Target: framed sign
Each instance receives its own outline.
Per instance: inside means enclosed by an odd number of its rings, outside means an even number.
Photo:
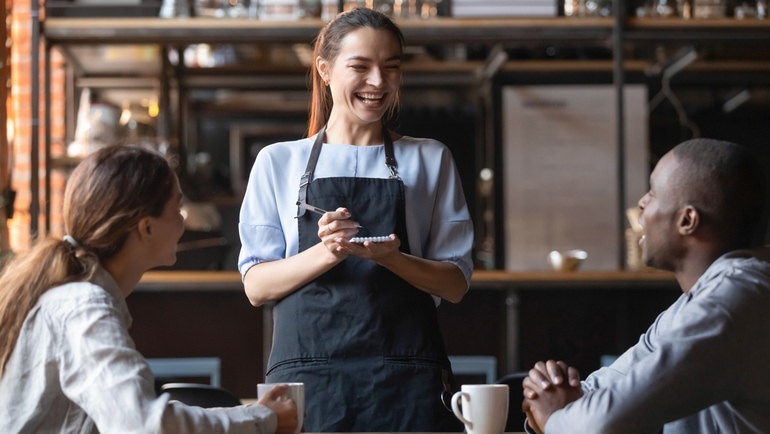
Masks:
[[[230,132],[230,153],[231,185],[234,193],[240,196],[244,194],[251,169],[259,152],[265,147],[270,144],[283,141],[297,140],[306,136],[307,124],[298,122],[285,123],[277,122],[260,124],[237,124],[232,126]]]
[[[503,168],[505,267],[508,271],[551,269],[546,259],[551,250],[585,250],[589,255],[581,268],[591,270],[618,270],[622,253],[619,247],[625,245],[624,227],[619,227],[619,155],[616,142],[616,128],[615,89],[610,85],[581,85],[564,85],[506,86],[503,91]],[[647,89],[640,85],[626,85],[624,92],[625,137],[623,169],[625,189],[623,209],[635,208],[638,199],[646,192],[649,173],[647,105]]]

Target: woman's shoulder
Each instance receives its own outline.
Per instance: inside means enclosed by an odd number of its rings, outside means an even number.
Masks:
[[[393,145],[400,145],[404,147],[408,147],[417,148],[439,152],[443,152],[448,149],[446,145],[440,141],[432,138],[415,137],[403,135]]]
[[[51,324],[58,327],[67,322],[73,315],[77,315],[81,312],[106,309],[110,311],[116,302],[105,289],[98,285],[91,282],[80,281],[59,284],[42,294],[33,310],[37,312]]]
[[[446,146],[438,140],[433,138],[421,137],[417,137],[405,135],[400,135],[396,142],[398,142],[406,144],[424,146]]]
[[[298,154],[304,154],[308,153],[312,143],[311,139],[305,138],[301,139],[275,142],[270,144],[259,150],[258,157],[266,158],[266,157],[273,161],[284,162],[288,159]]]
[[[311,146],[313,142],[310,138],[301,138],[299,139],[282,141],[274,142],[264,147],[263,151],[264,150],[271,152],[283,152],[292,151],[305,148]]]
[[[80,305],[97,301],[102,301],[110,297],[108,291],[101,286],[95,283],[87,281],[74,281],[61,284],[50,289],[43,294],[40,299],[41,304],[46,304],[52,306],[61,306],[65,305],[72,306]]]
[[[397,153],[408,157],[421,158],[426,158],[437,161],[447,159],[452,160],[452,154],[447,146],[441,141],[431,138],[427,138],[403,136],[393,144]]]

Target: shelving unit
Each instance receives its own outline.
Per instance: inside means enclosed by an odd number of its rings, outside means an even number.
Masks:
[[[84,45],[124,45],[147,44],[175,47],[198,43],[259,44],[310,44],[324,23],[316,19],[287,22],[274,22],[238,19],[195,18],[191,19],[133,18],[50,18],[41,23],[41,31],[46,43],[46,56],[53,46],[63,49],[67,58],[75,57],[67,52],[69,47]],[[608,44],[613,30],[612,18],[573,19],[560,18],[517,19],[461,19],[439,18],[431,20],[404,20],[397,22],[408,40],[423,46],[429,45],[474,44],[487,45],[545,41],[597,41],[601,44]],[[175,79],[179,89],[224,88],[242,87],[255,88],[267,88],[277,83],[283,87],[304,85],[306,71],[304,67],[285,70],[275,70],[268,67],[246,68],[181,68]],[[421,61],[406,63],[404,67],[407,74],[405,85],[418,86],[435,86],[439,80],[445,85],[472,88],[478,85],[479,72],[484,66],[484,61]],[[64,162],[53,159],[47,168],[71,165],[72,159]],[[89,77],[80,80],[95,83],[98,79]],[[562,63],[560,68],[570,67],[568,63]],[[189,121],[187,117],[180,120],[180,124]],[[605,61],[600,67],[608,67]],[[186,131],[181,125],[178,131]]]
[[[397,22],[408,42],[423,46],[482,45],[486,47],[520,45],[549,42],[573,44],[591,43],[613,49],[612,60],[583,61],[559,60],[508,61],[500,67],[500,71],[612,71],[617,96],[617,146],[620,162],[623,158],[622,91],[627,71],[642,71],[653,63],[653,59],[625,59],[625,43],[737,43],[766,44],[770,39],[770,20],[745,20],[723,19],[702,20],[627,18],[621,7],[615,7],[615,17],[587,18],[562,17],[546,18],[511,18],[469,19],[439,18],[428,20],[402,20]],[[65,48],[80,45],[125,45],[150,44],[162,47],[180,47],[194,43],[261,44],[310,44],[324,22],[314,19],[285,22],[239,19],[189,18],[150,18],[52,18],[40,21],[40,34],[45,42],[47,59],[53,46]],[[288,86],[304,83],[306,70],[302,67],[273,69],[269,67],[225,68],[196,68],[175,67],[170,73],[164,60],[161,75],[176,75],[177,86],[181,89],[245,86],[267,88],[276,82]],[[479,77],[485,66],[483,61],[448,61],[406,62],[407,82],[429,85],[441,77],[450,85],[473,87],[479,85]],[[770,71],[770,61],[751,61],[737,66],[734,62],[704,62],[695,67],[712,70],[743,68],[761,74]],[[50,137],[45,137],[47,171],[58,165],[69,165],[73,161],[50,161]],[[622,196],[618,201],[618,218],[623,228],[625,221]],[[139,71],[139,77],[120,77],[119,80],[152,80]],[[622,184],[624,177],[623,164],[618,163],[618,178]],[[625,247],[622,242],[618,249],[622,269]],[[83,82],[96,83],[99,78],[89,77]],[[34,136],[32,150],[39,149]],[[49,122],[50,114],[47,110],[45,122]]]

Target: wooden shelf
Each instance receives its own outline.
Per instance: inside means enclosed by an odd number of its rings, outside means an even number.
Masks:
[[[703,19],[663,18],[641,18],[633,17],[628,19],[627,24],[627,29],[671,29],[673,28],[685,30],[698,29],[714,29],[735,30],[746,29],[759,31],[763,30],[770,30],[770,20],[754,19],[743,19],[725,18]],[[766,33],[763,37],[770,38]]]
[[[73,169],[82,161],[82,157],[72,157],[64,156],[62,157],[52,157],[50,160],[50,165],[52,169]]]
[[[171,44],[214,43],[311,43],[325,22],[315,19],[291,21],[265,21],[241,19],[187,18],[164,19],[159,18],[49,18],[42,22],[43,35],[52,44],[155,43]],[[546,18],[457,19],[453,18],[439,18],[428,20],[403,20],[397,22],[409,44],[432,44],[521,41],[527,40],[568,39],[600,39],[610,37],[613,26],[612,18],[598,18],[576,19],[562,17]]]
[[[257,42],[296,43],[311,43],[325,22],[315,19],[288,21],[264,21],[243,19],[187,18],[48,18],[43,23],[43,33],[49,42],[57,44],[140,43],[184,44],[195,43],[253,43]],[[611,36],[614,26],[613,18],[573,18],[569,17],[472,19],[441,17],[429,20],[402,20],[397,22],[410,44],[497,43],[560,39],[603,39]],[[624,30],[626,39],[770,40],[770,20],[746,19],[678,19],[628,18]]]
[[[677,284],[672,274],[654,270],[626,271],[587,271],[565,272],[543,271],[524,271],[518,272],[478,270],[473,273],[471,288],[482,289],[504,289],[511,286],[522,287],[563,288],[621,286],[626,287],[630,285],[650,287],[671,287]],[[207,291],[230,290],[244,291],[240,274],[235,271],[151,271],[145,273],[137,289],[139,291],[157,292],[162,291]]]
[[[648,270],[586,271],[565,272],[547,271],[475,271],[472,280],[471,288],[482,288],[531,287],[557,289],[595,287],[626,287],[630,285],[650,287],[670,287],[677,284],[672,273],[649,269]]]
[[[705,41],[713,42],[740,41],[770,41],[770,20],[749,19],[739,20],[731,18],[715,19],[681,19],[631,18],[627,21],[624,31],[624,38],[631,41],[636,40],[682,40],[690,42]]]

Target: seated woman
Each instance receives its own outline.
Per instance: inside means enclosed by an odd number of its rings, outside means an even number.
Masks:
[[[0,432],[115,433],[240,433],[291,434],[297,426],[296,405],[292,400],[278,399],[287,389],[283,386],[266,395],[256,405],[211,409],[187,406],[155,393],[153,375],[144,357],[136,350],[127,330],[132,320],[125,301],[146,271],[157,266],[174,264],[176,257],[176,245],[184,229],[180,209],[181,193],[177,177],[163,156],[155,152],[135,147],[113,146],[99,150],[80,163],[71,174],[64,195],[63,220],[66,235],[61,239],[47,238],[38,241],[29,251],[14,258],[7,264],[0,279]]]

